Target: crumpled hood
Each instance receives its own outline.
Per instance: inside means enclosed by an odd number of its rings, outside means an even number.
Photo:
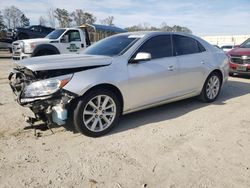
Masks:
[[[112,60],[112,57],[95,55],[75,54],[63,54],[61,55],[54,55],[37,57],[29,58],[15,62],[18,66],[25,67],[33,71],[52,70],[61,69],[78,68],[83,67],[87,67],[107,65],[111,64]]]

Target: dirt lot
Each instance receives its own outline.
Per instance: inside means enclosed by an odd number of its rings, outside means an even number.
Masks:
[[[250,187],[250,78],[230,78],[228,84],[224,87],[218,101],[212,104],[203,104],[194,99],[190,99],[139,112],[124,116],[119,126],[114,129],[110,134],[100,138],[90,138],[77,133],[67,131],[63,128],[53,128],[55,134],[51,134],[50,130],[39,131],[41,137],[34,136],[34,129],[29,129],[21,116],[28,110],[18,106],[14,100],[6,78],[13,63],[9,58],[0,58],[0,187],[80,187],[93,188],[97,187],[118,188],[146,187],[153,188],[204,187],[220,187],[231,188]]]

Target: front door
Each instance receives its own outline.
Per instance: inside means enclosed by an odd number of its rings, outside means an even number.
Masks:
[[[80,34],[78,30],[69,30],[61,37],[60,44],[60,50],[61,54],[74,53],[79,53],[84,47],[81,40]]]
[[[149,39],[138,49],[131,59],[132,59],[140,52],[151,53],[151,58],[150,60],[133,63],[133,62],[128,64],[129,85],[130,93],[131,108],[143,107],[145,105],[149,105],[153,103],[162,101],[176,96],[178,92],[179,88],[178,70],[178,63],[176,57],[173,56],[173,51],[171,39],[171,35],[163,35],[159,36],[156,36]]]

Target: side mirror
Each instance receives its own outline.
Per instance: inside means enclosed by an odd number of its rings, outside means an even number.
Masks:
[[[151,59],[151,54],[149,53],[143,52],[139,52],[139,54],[138,52],[133,60],[132,58],[132,63],[136,63],[142,61],[146,61]]]
[[[60,42],[63,43],[69,43],[69,36],[67,35],[65,35],[61,37]]]

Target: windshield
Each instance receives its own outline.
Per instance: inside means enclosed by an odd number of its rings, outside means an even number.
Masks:
[[[139,39],[138,37],[130,37],[130,35],[118,35],[114,36],[101,40],[87,48],[84,52],[84,54],[95,55],[115,56],[119,55],[123,53]]]
[[[65,31],[65,29],[57,29],[48,34],[45,38],[52,39],[58,39]]]
[[[244,43],[239,46],[242,48],[250,48],[250,38],[248,39],[244,42]]]

